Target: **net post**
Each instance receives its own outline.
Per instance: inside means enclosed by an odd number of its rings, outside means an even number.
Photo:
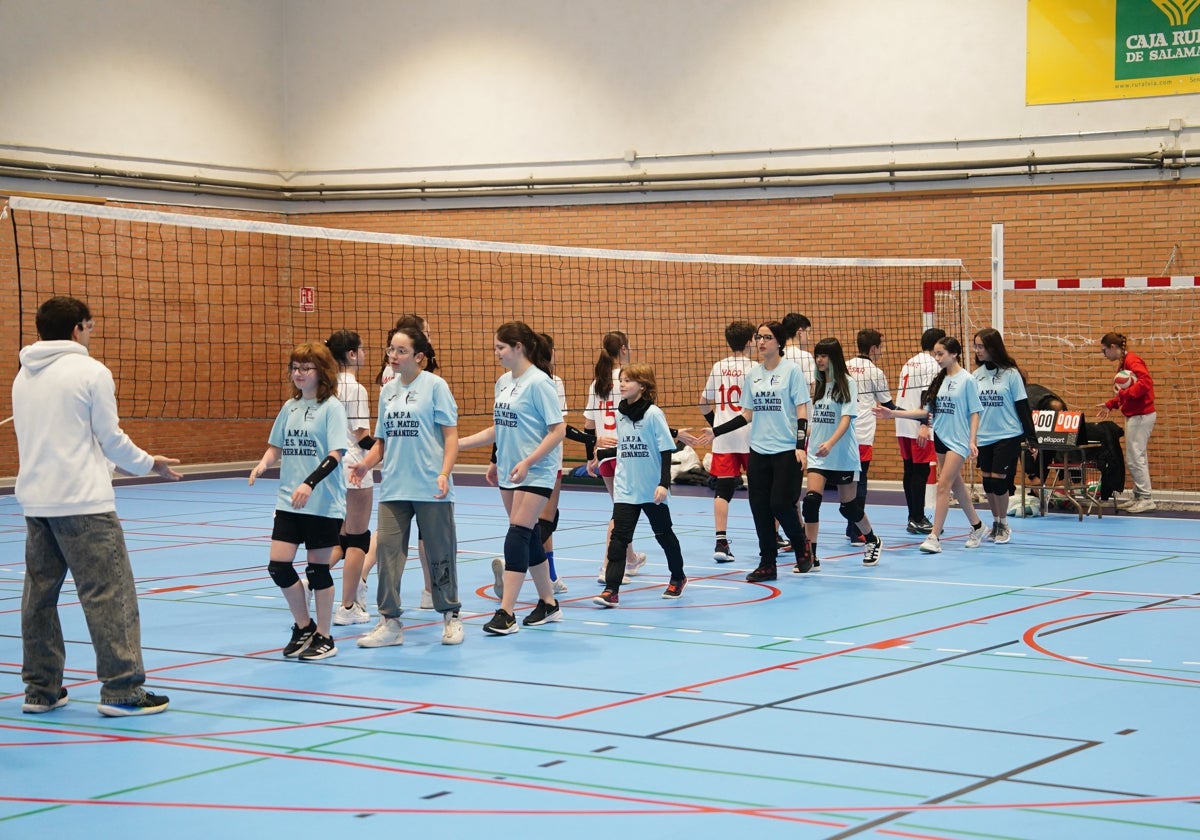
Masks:
[[[1003,224],[993,224],[991,230],[991,278],[992,282],[991,295],[991,326],[1003,334],[1004,330],[1004,228]]]

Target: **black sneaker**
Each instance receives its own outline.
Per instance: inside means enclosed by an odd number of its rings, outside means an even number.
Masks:
[[[779,534],[776,535],[777,552],[778,554],[789,553],[792,551],[792,542],[784,536]]]
[[[883,545],[880,539],[876,537],[874,542],[866,544],[862,561],[864,566],[876,566],[881,556]]]
[[[483,628],[484,632],[495,635],[506,635],[518,632],[519,628],[513,615],[501,608],[497,609],[493,617]]]
[[[96,706],[98,713],[107,717],[115,717],[148,715],[167,711],[169,703],[169,698],[163,695],[156,695],[149,692],[143,692],[142,696],[133,703],[112,703],[102,702]]]
[[[719,563],[724,563],[733,562],[735,558],[731,551],[728,539],[717,539],[713,553],[713,559]]]
[[[52,703],[48,703],[37,700],[32,700],[27,696],[22,705],[22,712],[28,714],[39,714],[48,712],[65,706],[68,702],[67,689],[60,687],[60,691],[56,700]]]
[[[850,544],[855,545],[866,545],[866,540],[865,535],[859,534],[857,535],[847,535],[847,538]]]
[[[671,579],[667,587],[662,594],[662,598],[667,599],[678,599],[681,595],[688,579],[682,578],[680,579]]]
[[[558,603],[548,604],[539,598],[537,605],[521,622],[526,626],[540,626],[548,623],[562,621],[562,612]]]
[[[813,561],[811,552],[805,555],[796,555],[796,561],[793,570],[793,574],[804,574],[810,572],[813,568]]]
[[[595,605],[606,608],[614,608],[619,607],[619,593],[610,589],[606,589],[599,595],[595,596],[592,600]]]
[[[933,532],[933,523],[923,517],[918,520],[908,520],[906,531],[910,534],[914,534],[927,535]]]
[[[746,578],[747,582],[756,582],[773,581],[777,579],[777,566],[773,563],[769,565],[762,564],[748,574]]]
[[[296,657],[311,643],[313,635],[317,632],[317,626],[315,621],[310,619],[309,625],[303,629],[294,624],[292,630],[291,641],[283,648],[283,655],[288,658]]]
[[[298,654],[299,661],[314,661],[329,658],[336,655],[338,651],[333,638],[314,632],[307,647]]]

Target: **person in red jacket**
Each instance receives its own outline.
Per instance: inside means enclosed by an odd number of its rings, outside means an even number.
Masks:
[[[1116,370],[1129,370],[1136,378],[1127,388],[1114,387],[1114,396],[1098,406],[1098,419],[1103,420],[1117,407],[1126,418],[1124,431],[1126,460],[1133,485],[1133,498],[1117,506],[1133,514],[1154,511],[1156,506],[1151,497],[1152,490],[1147,457],[1148,442],[1156,420],[1153,380],[1143,358],[1126,350],[1127,340],[1125,336],[1116,332],[1108,332],[1100,339],[1104,359],[1118,363]]]

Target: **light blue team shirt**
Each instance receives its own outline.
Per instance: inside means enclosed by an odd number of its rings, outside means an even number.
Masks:
[[[344,520],[346,487],[344,471],[338,467],[316,485],[305,507],[297,509],[291,505],[291,495],[333,450],[344,454],[350,445],[347,415],[343,404],[333,396],[324,401],[292,399],[285,402],[275,420],[267,442],[281,450],[280,473],[276,510]]]
[[[655,491],[659,484],[662,473],[662,451],[675,451],[675,442],[671,435],[665,415],[657,405],[650,405],[642,419],[636,422],[618,411],[617,416],[617,428],[618,446],[613,498],[614,502],[640,505],[654,502]]]
[[[990,370],[985,366],[981,366],[972,373],[978,387],[980,400],[983,407],[977,435],[979,445],[986,445],[1011,438],[1024,436],[1024,429],[1017,414],[1015,402],[1028,398],[1020,372],[1015,368],[997,368]]]
[[[439,499],[433,497],[438,491],[437,476],[441,472],[445,453],[443,427],[457,427],[458,406],[445,380],[432,372],[422,371],[406,386],[398,375],[384,386],[380,394],[375,436],[384,441],[380,501],[453,502],[454,488],[452,475],[447,496]]]
[[[826,394],[810,408],[808,447],[808,468],[842,472],[854,472],[856,481],[860,470],[858,442],[855,426],[858,408],[857,397],[857,383],[853,377],[848,377],[850,396],[846,403],[836,402],[831,395],[832,382],[826,384]],[[822,457],[816,454],[817,446],[832,438],[843,416],[851,417],[849,428],[834,445],[828,454]]]
[[[767,371],[761,363],[754,366],[746,376],[743,388],[743,395],[749,394],[749,400],[742,403],[753,411],[750,438],[750,448],[759,454],[770,455],[795,449],[797,428],[796,408],[811,401],[807,382],[801,367],[782,357],[774,370]]]
[[[949,449],[967,458],[970,454],[970,414],[982,412],[977,383],[970,373],[963,369],[956,374],[945,378],[936,397],[936,410],[933,415],[933,429],[936,436]]]
[[[512,483],[508,477],[518,461],[524,459],[539,446],[548,433],[550,425],[563,423],[563,415],[556,388],[550,376],[532,364],[519,378],[514,378],[511,372],[507,372],[496,382],[493,414],[497,451],[497,465],[499,486],[504,489],[516,489],[522,487],[553,488],[561,462],[561,444],[530,467],[524,480],[519,484]]]

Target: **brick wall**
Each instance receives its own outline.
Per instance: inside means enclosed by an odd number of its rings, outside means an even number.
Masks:
[[[365,213],[334,212],[291,217],[295,223],[398,233],[606,248],[790,256],[880,257],[957,257],[975,280],[989,278],[991,224],[1005,224],[1007,277],[1159,275],[1177,244],[1172,274],[1200,274],[1200,264],[1193,257],[1200,186],[1182,182],[1172,184],[939,193],[837,198],[447,210],[405,210]],[[1129,335],[1132,349],[1144,353],[1159,385],[1160,418],[1151,447],[1152,470],[1158,488],[1197,489],[1189,414],[1197,396],[1189,359],[1193,341],[1142,344],[1138,336],[1163,332],[1161,311],[1197,310],[1195,293],[1185,293],[1147,309],[1147,299],[1134,295],[1013,297],[1006,309],[1006,327],[1025,318],[1048,325],[1085,307],[1093,310],[1066,344],[1015,337],[1008,343],[1032,381],[1063,389],[1072,407],[1088,407],[1106,396],[1109,371],[1092,351],[1100,333],[1115,328]],[[156,421],[147,419],[125,424],[141,445],[195,462],[256,459],[261,453],[269,420],[247,419],[225,422],[218,419]],[[891,314],[863,312],[863,326],[879,326],[886,336],[884,370],[891,377],[917,344],[910,311],[902,328]],[[19,321],[13,231],[7,220],[0,224],[0,312],[11,327]],[[874,477],[896,478],[898,461],[890,445],[890,424],[882,423]],[[589,299],[577,319],[601,331],[620,325],[620,315]],[[781,294],[775,315],[799,307],[820,327],[823,301]],[[14,440],[10,425],[0,428],[0,475],[16,471]],[[256,370],[253,361],[244,363],[245,386],[279,387],[273,367]],[[16,372],[17,330],[9,329],[0,340],[10,376]],[[393,299],[379,305],[382,320],[408,309],[402,284]],[[708,338],[694,360],[698,372],[716,359]],[[703,295],[687,300],[693,324],[705,321]],[[39,301],[24,300],[27,335],[32,335],[32,315]],[[155,359],[145,359],[138,378],[155,379]],[[718,343],[721,327],[729,315],[712,315],[712,334]],[[488,393],[458,394],[460,401],[487,402]],[[9,415],[7,386],[0,393],[0,412]],[[1074,371],[1069,384],[1062,380],[1067,360]],[[479,283],[468,294],[487,295],[487,286]],[[584,369],[590,359],[572,360],[575,370]],[[852,344],[853,332],[841,335],[844,344]],[[279,222],[282,217],[264,214],[258,218]]]

